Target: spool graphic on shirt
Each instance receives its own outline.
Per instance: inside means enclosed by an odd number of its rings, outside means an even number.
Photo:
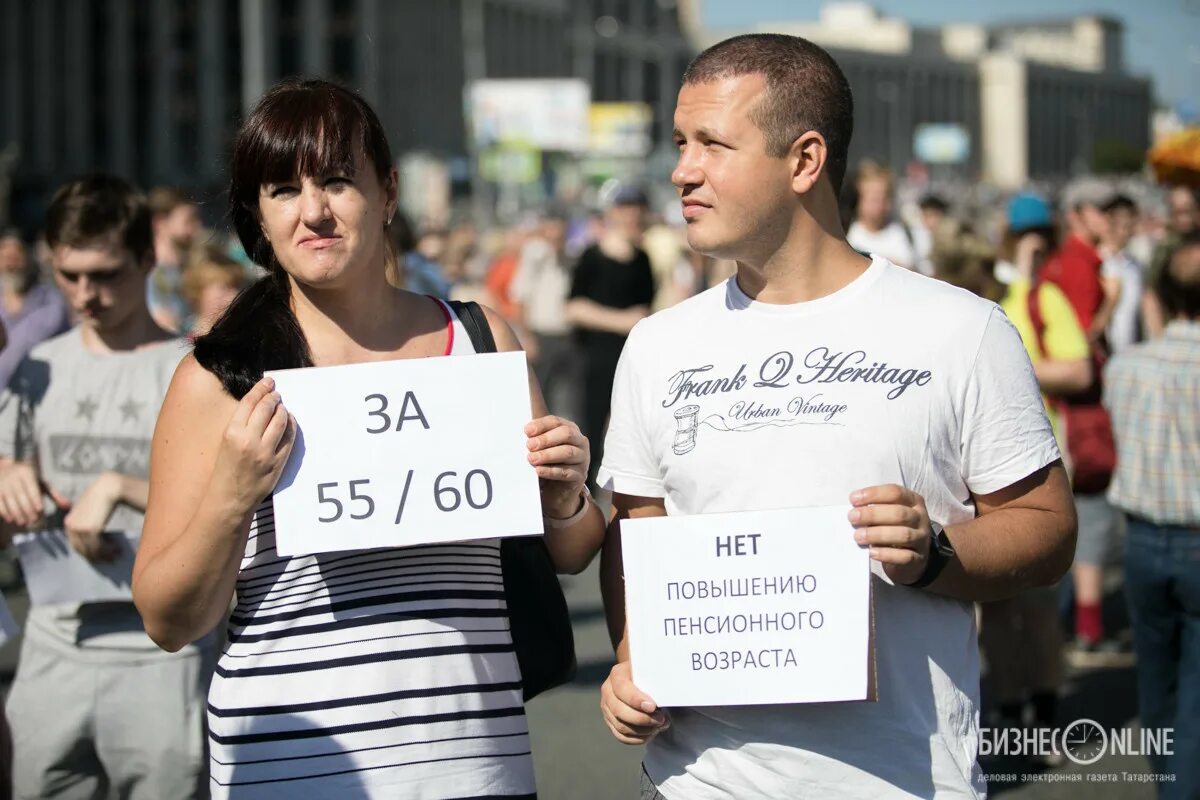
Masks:
[[[674,413],[676,428],[673,446],[673,450],[676,455],[683,455],[689,453],[695,448],[698,425],[698,419],[699,405],[688,405],[677,409]]]

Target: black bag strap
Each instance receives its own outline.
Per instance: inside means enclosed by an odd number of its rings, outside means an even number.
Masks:
[[[497,352],[497,346],[489,324],[482,308],[477,302],[471,301],[465,302],[452,300],[448,303],[463,325],[477,353],[488,353]]]

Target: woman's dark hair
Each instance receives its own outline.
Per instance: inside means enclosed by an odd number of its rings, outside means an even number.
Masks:
[[[1200,269],[1196,268],[1194,261],[1190,263],[1183,261],[1182,254],[1200,248],[1200,231],[1193,231],[1184,235],[1171,252],[1167,265],[1161,270],[1154,288],[1169,320],[1181,315],[1188,320],[1200,320]]]
[[[290,80],[280,83],[263,96],[242,125],[234,141],[229,191],[230,219],[249,258],[267,270],[267,275],[241,292],[208,334],[197,339],[194,353],[198,362],[215,375],[232,397],[240,399],[268,370],[312,366],[312,360],[307,341],[292,311],[288,276],[279,263],[262,229],[259,211],[259,197],[262,184],[293,181],[300,177],[354,173],[358,154],[384,185],[391,172],[392,157],[381,123],[372,108],[355,92],[323,80]]]

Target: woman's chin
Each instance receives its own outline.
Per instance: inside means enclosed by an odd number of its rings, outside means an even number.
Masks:
[[[298,282],[313,288],[328,289],[338,288],[345,285],[347,277],[350,273],[345,264],[340,262],[306,264],[298,268],[287,270],[292,278]]]

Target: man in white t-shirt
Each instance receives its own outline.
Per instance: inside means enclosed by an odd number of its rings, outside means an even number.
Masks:
[[[573,341],[566,311],[567,299],[571,286],[571,271],[565,251],[567,220],[560,212],[550,212],[542,220],[537,235],[531,237],[523,246],[518,257],[518,264],[510,286],[510,296],[521,307],[521,326],[527,334],[524,344],[551,412],[571,418],[578,417],[577,385],[579,381],[579,355]]]
[[[1101,268],[1101,281],[1107,285],[1106,294],[1115,294],[1117,298],[1106,332],[1109,351],[1114,355],[1128,348],[1140,340],[1140,309],[1143,293],[1143,268],[1130,251],[1129,244],[1136,229],[1138,209],[1133,199],[1124,194],[1116,194],[1102,209],[1109,220],[1108,233],[1100,248],[1104,261]]]
[[[891,171],[873,161],[867,160],[860,165],[855,178],[856,196],[855,217],[846,235],[846,241],[855,249],[863,253],[884,258],[900,266],[910,269],[918,268],[919,255],[912,231],[901,221],[892,217],[893,207],[892,196],[894,188]]]
[[[602,714],[618,741],[646,745],[642,797],[680,800],[854,797],[980,797],[986,788],[977,764],[979,667],[972,603],[1057,581],[1070,565],[1076,525],[1070,490],[1025,350],[1016,331],[997,306],[958,289],[852,250],[842,235],[836,204],[852,127],[852,101],[846,80],[829,54],[801,38],[757,33],[724,41],[698,56],[685,75],[674,120],[679,160],[671,178],[681,193],[690,246],[701,253],[738,262],[736,277],[639,323],[628,338],[618,370],[600,485],[613,491],[614,520],[848,503],[857,542],[871,549],[878,698],[877,702],[660,709],[631,679],[617,525],[610,530],[601,567],[606,609],[619,661],[602,687]]]

